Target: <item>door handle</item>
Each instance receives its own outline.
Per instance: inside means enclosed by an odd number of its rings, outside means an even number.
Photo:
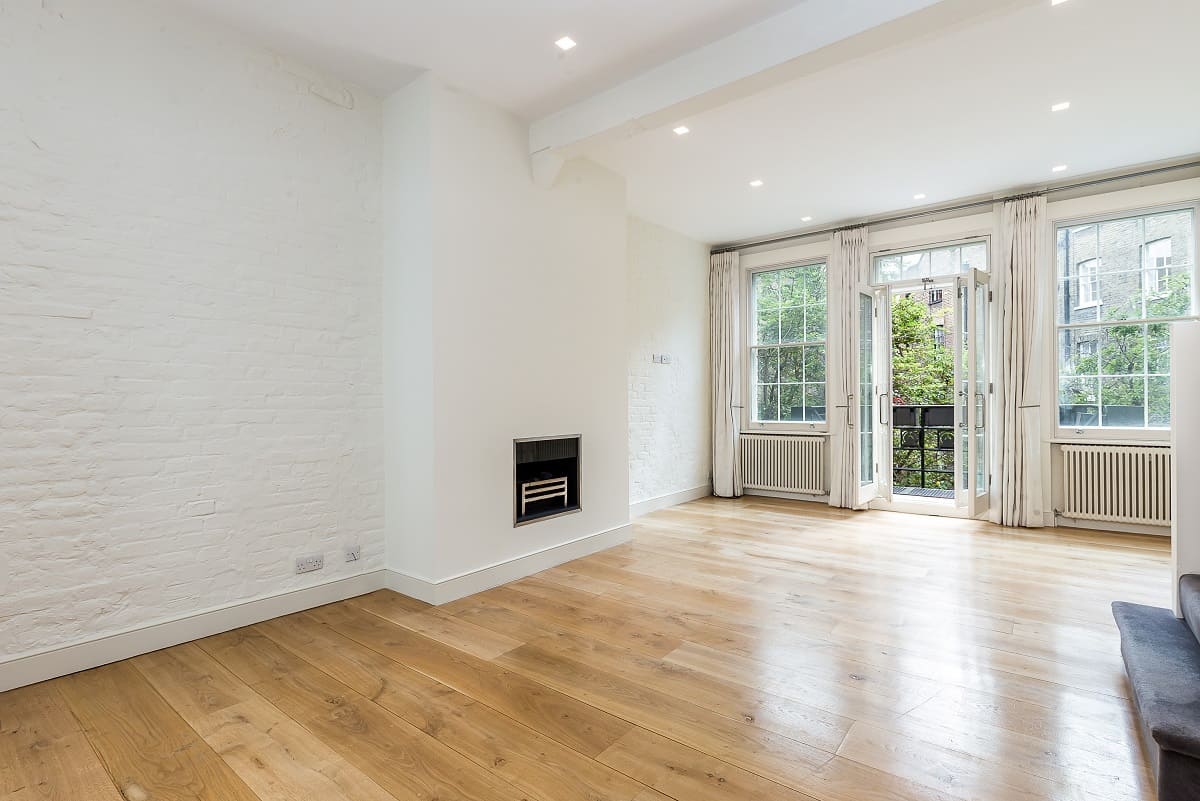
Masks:
[[[851,429],[855,428],[853,419],[854,413],[854,404],[853,402],[855,397],[854,393],[847,396],[847,427]]]
[[[889,404],[888,403],[889,393],[884,392],[880,396],[880,423],[883,427],[889,425],[890,416],[888,413]]]
[[[981,392],[976,392],[975,396],[979,403],[979,419],[977,419],[975,429],[978,430],[985,428],[986,423],[987,403],[985,394]]]

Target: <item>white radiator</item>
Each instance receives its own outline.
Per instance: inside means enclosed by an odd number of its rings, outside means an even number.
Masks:
[[[1171,513],[1171,457],[1170,448],[1097,445],[1063,445],[1062,450],[1064,469],[1064,499],[1062,515],[1069,518],[1169,526]]]
[[[743,488],[809,494],[823,494],[827,491],[825,479],[826,470],[825,437],[817,437],[753,434],[741,434],[739,442]]]

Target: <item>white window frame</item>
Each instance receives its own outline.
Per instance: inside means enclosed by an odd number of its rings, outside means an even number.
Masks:
[[[1175,212],[1191,211],[1193,222],[1192,314],[1187,316],[1154,319],[1155,324],[1200,319],[1200,289],[1197,285],[1200,274],[1200,199],[1148,207],[1123,208],[1081,217],[1066,217],[1051,219],[1046,233],[1049,268],[1045,270],[1050,308],[1044,318],[1047,345],[1045,373],[1048,383],[1043,397],[1047,408],[1045,420],[1052,420],[1053,442],[1064,443],[1085,441],[1159,444],[1170,441],[1171,428],[1149,428],[1101,427],[1065,428],[1060,424],[1059,403],[1059,325],[1056,310],[1060,280],[1057,250],[1057,231],[1065,227],[1078,227],[1125,219]],[[1088,322],[1080,326],[1087,327],[1097,325]]]
[[[962,247],[979,244],[984,245],[988,267],[981,272],[993,274],[994,253],[992,243],[992,235],[990,231],[979,231],[965,234],[952,239],[931,241],[923,239],[917,239],[871,251],[869,255],[870,267],[869,266],[870,284],[874,288],[897,286],[920,286],[924,279],[920,278],[899,279],[889,282],[880,282],[876,280],[875,267],[878,258],[892,256],[902,256],[920,252],[937,250],[952,247]],[[931,277],[934,282],[951,281],[965,272],[950,273]]]
[[[829,257],[818,257],[803,260],[793,260],[754,267],[743,270],[742,303],[742,385],[743,389],[742,418],[742,431],[800,434],[828,434],[831,413],[829,389],[830,371],[828,337],[829,313]],[[826,282],[826,302],[825,375],[826,421],[755,421],[756,400],[755,391],[756,379],[753,352],[756,347],[753,343],[757,332],[757,322],[755,311],[754,276],[760,273],[771,272],[794,268],[812,267],[819,265],[825,266]]]

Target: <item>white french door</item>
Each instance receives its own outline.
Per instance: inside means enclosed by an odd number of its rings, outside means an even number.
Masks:
[[[887,482],[882,481],[879,461],[880,445],[877,417],[880,413],[879,360],[879,342],[888,343],[890,339],[880,338],[878,292],[870,288],[862,288],[858,293],[857,314],[858,331],[855,360],[856,388],[855,401],[848,410],[850,427],[857,437],[856,462],[856,473],[858,480],[857,503],[862,507],[881,495],[880,487]]]
[[[859,501],[884,508],[979,517],[987,511],[990,491],[989,460],[989,419],[991,386],[988,359],[988,314],[990,299],[987,272],[975,271],[934,281],[898,282],[859,294],[859,325],[855,369],[858,379],[853,421],[859,441],[858,453]],[[892,296],[919,292],[927,299],[933,291],[954,298],[954,329],[946,344],[953,344],[953,428],[926,429],[927,408],[900,407],[911,419],[896,420],[894,412]],[[948,492],[941,501],[894,490],[896,471],[917,479],[912,463],[916,449],[928,451],[920,455],[920,485],[924,487],[926,461],[947,457],[953,447],[953,501]],[[908,459],[894,462],[895,447]],[[950,409],[941,405],[947,420],[939,426],[949,425]]]
[[[988,274],[973,270],[957,277],[956,297],[959,332],[957,347],[955,373],[956,504],[973,518],[981,516],[988,511],[990,490],[989,445],[989,414],[992,385],[990,378],[988,330],[991,295]]]

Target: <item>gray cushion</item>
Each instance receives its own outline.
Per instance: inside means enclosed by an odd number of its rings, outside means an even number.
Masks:
[[[1196,638],[1200,640],[1200,598],[1200,575],[1191,574],[1180,577],[1180,606],[1185,621]]]
[[[1121,633],[1121,649],[1137,705],[1146,727],[1160,748],[1200,760],[1200,644],[1187,625],[1169,610],[1124,602],[1113,602],[1113,613]]]

